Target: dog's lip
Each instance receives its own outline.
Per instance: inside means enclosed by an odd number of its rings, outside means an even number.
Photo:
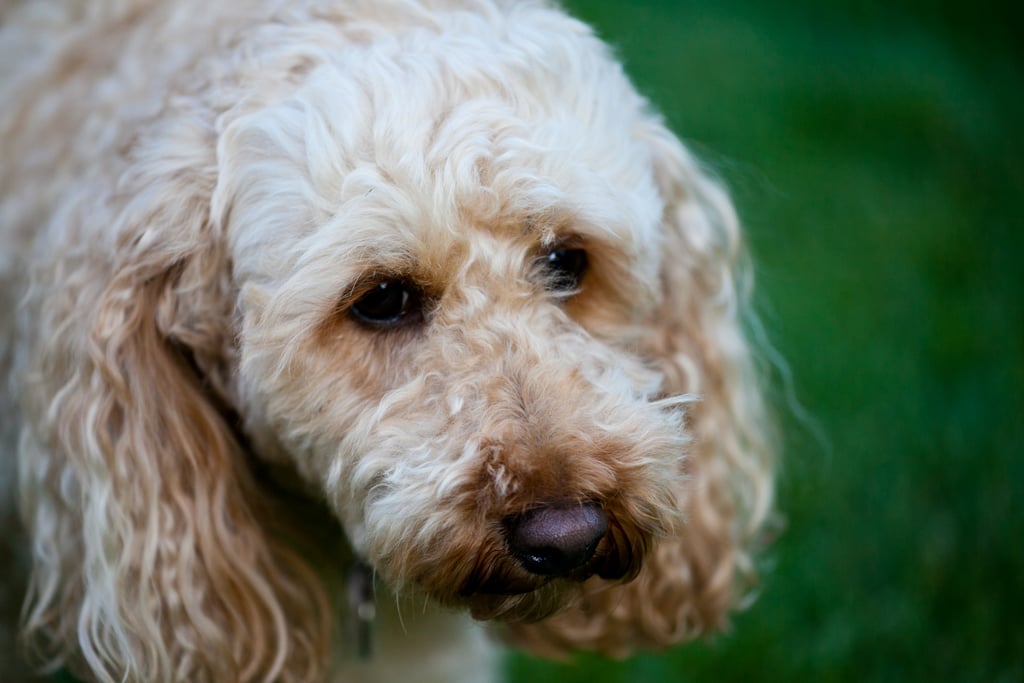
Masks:
[[[551,582],[554,577],[547,577],[531,574],[516,560],[509,556],[500,562],[484,571],[480,571],[469,577],[462,586],[459,593],[463,598],[479,595],[508,596],[526,594],[534,591]]]
[[[638,570],[631,561],[633,552],[628,548],[624,550],[607,538],[601,540],[593,558],[585,565],[566,574],[547,576],[535,574],[526,569],[514,555],[510,554],[500,566],[484,574],[473,577],[466,581],[458,593],[465,598],[475,595],[508,596],[521,595],[533,592],[557,580],[575,583],[581,583],[596,575],[604,579],[617,580],[633,578]],[[621,561],[623,557],[627,558],[626,562]]]
[[[486,580],[476,585],[465,585],[461,594],[465,597],[470,597],[474,595],[484,595],[505,596],[520,595],[532,592],[549,583],[553,578],[537,577],[517,577],[510,580],[496,581]]]

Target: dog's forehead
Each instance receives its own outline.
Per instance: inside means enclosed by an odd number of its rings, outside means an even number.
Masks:
[[[227,129],[221,147],[225,186],[234,186],[230,239],[240,277],[279,281],[302,269],[331,268],[332,279],[356,277],[365,270],[447,269],[485,236],[547,246],[571,237],[598,242],[632,260],[653,262],[663,206],[650,171],[650,152],[635,131],[650,120],[644,104],[598,42],[585,33],[535,34],[530,46],[508,31],[449,40],[396,41],[345,49],[316,68],[289,99],[241,119]]]

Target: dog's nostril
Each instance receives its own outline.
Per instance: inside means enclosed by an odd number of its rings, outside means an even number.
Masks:
[[[510,549],[528,571],[541,576],[554,576],[565,575],[583,566],[592,559],[599,543],[609,529],[607,519],[600,505],[590,503],[568,507],[539,507],[507,520],[507,538]]]

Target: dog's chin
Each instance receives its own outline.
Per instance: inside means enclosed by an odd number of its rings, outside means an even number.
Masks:
[[[484,586],[477,592],[460,596],[459,600],[476,620],[497,621],[512,623],[530,623],[539,621],[572,606],[580,594],[583,583],[591,579],[604,579],[612,583],[623,583],[632,580],[639,571],[639,565],[622,575],[604,575],[583,571],[566,577],[544,578],[531,578],[515,583],[503,583],[492,587]],[[486,592],[492,588],[498,592]]]
[[[553,579],[531,591],[512,595],[477,593],[464,598],[464,604],[473,618],[482,621],[499,621],[511,623],[529,623],[542,620],[572,605],[580,590],[580,583],[569,579]]]
[[[594,577],[617,583],[629,582],[639,573],[648,545],[645,538],[628,540],[621,527],[616,524],[599,545],[594,556],[588,563],[566,574],[557,576],[544,576],[527,571],[519,560],[508,554],[480,561],[472,574],[463,584],[453,602],[461,603],[476,620],[495,620],[507,622],[531,622],[538,621],[572,605],[579,594],[582,583]]]

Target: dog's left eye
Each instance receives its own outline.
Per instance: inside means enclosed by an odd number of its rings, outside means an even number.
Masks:
[[[577,289],[588,265],[588,258],[585,250],[577,248],[559,248],[548,253],[542,260],[544,270],[547,276],[547,281],[546,285],[549,290],[557,292],[571,292]]]
[[[377,327],[394,327],[416,322],[422,319],[422,296],[419,289],[411,283],[399,280],[390,280],[379,283],[352,304],[350,311],[354,317],[364,323]]]

